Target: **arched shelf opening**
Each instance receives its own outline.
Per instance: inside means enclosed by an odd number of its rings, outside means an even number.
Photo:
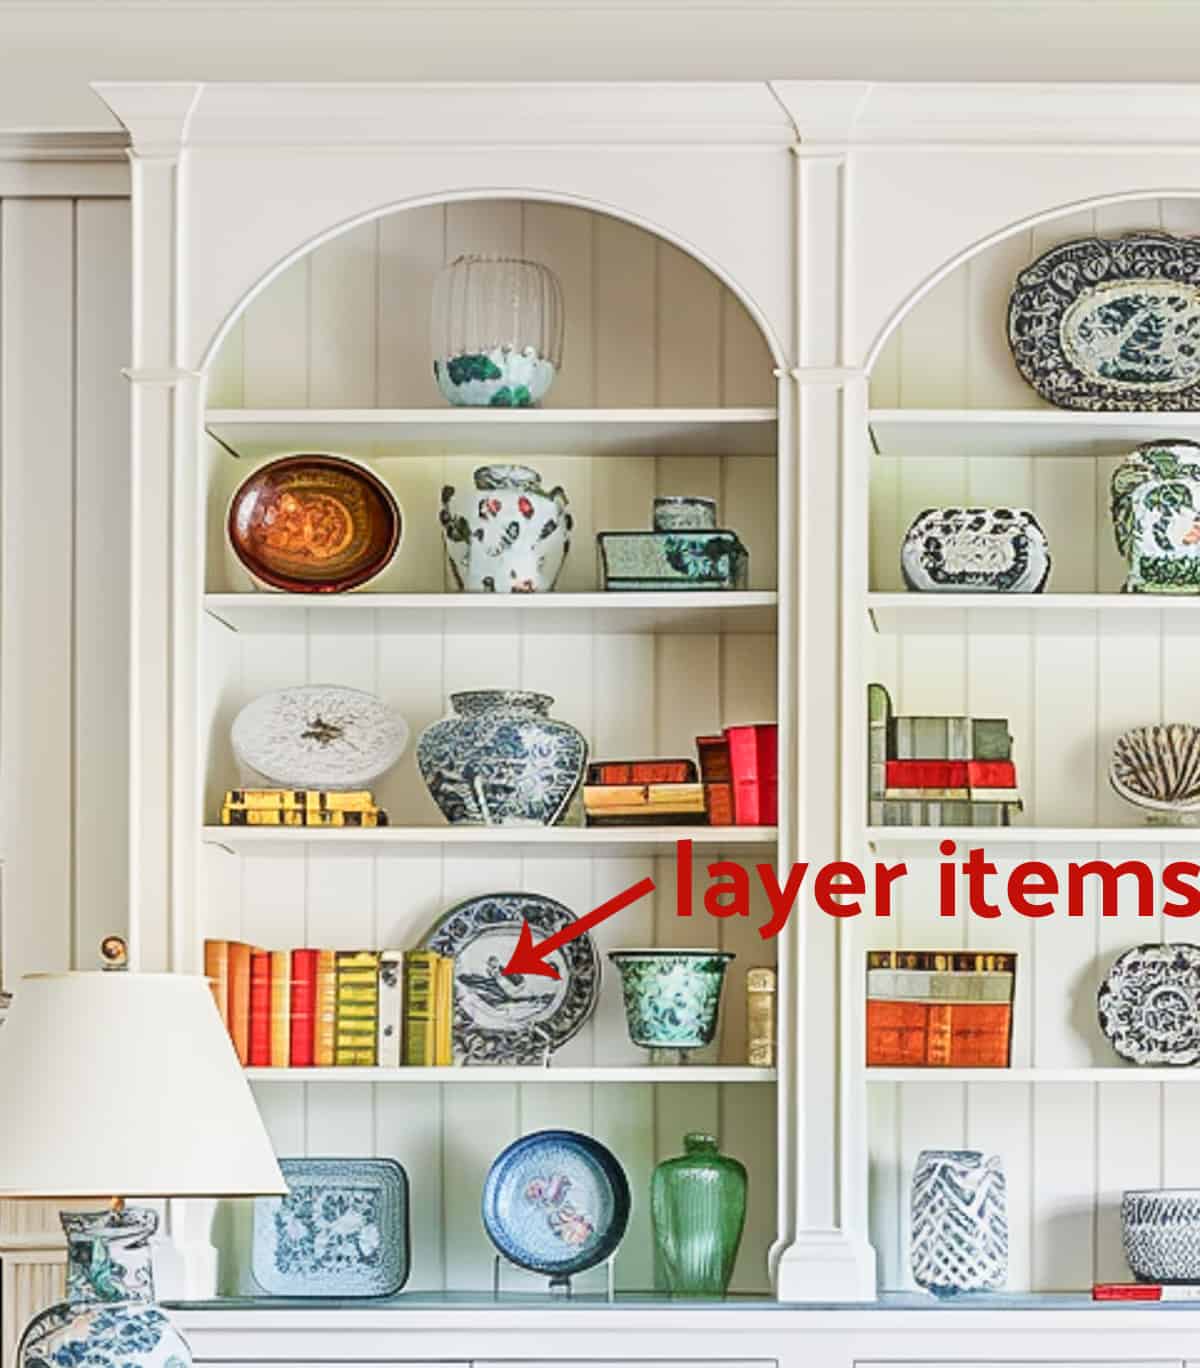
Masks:
[[[401,713],[415,736],[448,711],[448,695],[467,688],[523,688],[553,695],[553,715],[583,731],[594,759],[696,757],[696,737],[779,716],[780,670],[778,356],[747,303],[705,263],[645,227],[574,203],[471,196],[369,216],[295,256],[248,298],[209,361],[201,470],[206,534],[200,726],[204,770],[200,939],[224,937],[267,947],[414,947],[449,907],[471,895],[515,888],[552,897],[579,914],[646,874],[662,890],[595,934],[597,947],[680,944],[672,862],[679,833],[695,837],[697,877],[716,852],[747,863],[773,857],[775,827],[591,827],[574,808],[567,827],[506,830],[448,827],[423,782],[412,746],[372,788],[391,825],[383,831],[343,833],[234,830],[218,825],[224,792],[245,782],[229,741],[233,717],[255,696],[290,685],[325,683],[367,690]],[[392,1154],[407,1167],[413,1191],[414,1289],[434,1292],[490,1289],[492,1254],[479,1226],[479,1193],[490,1161],[517,1134],[552,1126],[589,1131],[617,1152],[635,1192],[634,1213],[615,1271],[620,1290],[661,1289],[646,1198],[653,1169],[692,1130],[712,1132],[755,1174],[733,1290],[769,1295],[768,1249],[779,1239],[776,1070],[748,1068],[746,969],[776,964],[777,942],[762,942],[753,920],[713,921],[704,941],[734,951],[717,1038],[684,1077],[655,1068],[629,1039],[617,974],[604,973],[594,1014],[544,1069],[446,1071],[416,1079],[399,1071],[324,1070],[310,1087],[281,1070],[251,1074],[280,1153]],[[340,453],[367,465],[395,496],[404,523],[399,552],[377,579],[351,592],[315,596],[261,592],[226,544],[226,515],[233,492],[261,465],[288,452]],[[445,264],[464,252],[523,256],[551,267],[562,283],[566,316],[563,366],[540,410],[451,409],[432,376],[430,309],[434,279]],[[439,514],[444,487],[471,488],[475,468],[496,461],[526,463],[567,493],[575,526],[554,593],[460,594],[448,569]],[[707,496],[750,553],[746,588],[712,593],[606,593],[595,550],[598,532],[650,529],[654,497],[673,494]],[[219,1238],[223,1290],[246,1291],[244,1233],[230,1222]],[[506,1268],[504,1290],[540,1290],[545,1281]],[[604,1288],[600,1268],[580,1279],[583,1292]]]
[[[1128,727],[1163,721],[1196,721],[1200,681],[1194,598],[1121,594],[1127,567],[1113,536],[1109,488],[1114,468],[1140,442],[1178,437],[1200,440],[1200,414],[1095,412],[1052,407],[1025,381],[1011,357],[1007,337],[1008,299],[1018,272],[1059,242],[1150,230],[1188,236],[1200,233],[1200,197],[1180,193],[1116,195],[1036,216],[961,254],[904,305],[871,355],[867,513],[851,532],[865,603],[854,603],[864,648],[861,680],[886,684],[898,715],[1006,718],[1023,808],[1005,832],[950,830],[911,818],[908,829],[881,830],[891,815],[864,802],[867,841],[890,853],[901,843],[915,881],[900,895],[889,927],[867,927],[862,949],[928,947],[1003,949],[1017,954],[1010,1069],[866,1070],[870,1227],[883,1292],[912,1289],[907,1247],[911,1174],[922,1147],[970,1148],[1003,1155],[1009,1191],[1009,1291],[1039,1293],[1128,1278],[1114,1193],[1130,1187],[1185,1186],[1194,1179],[1191,1161],[1170,1139],[1197,1104],[1186,1089],[1170,1083],[1133,1105],[1128,1082],[1148,1079],[1122,1065],[1096,1021],[1096,986],[1122,948],[1173,935],[1159,919],[1100,918],[1097,907],[1068,926],[1065,915],[1034,922],[1005,910],[1001,920],[940,922],[934,888],[940,839],[980,845],[1001,868],[1036,857],[1062,879],[1069,859],[1135,859],[1150,833],[1140,812],[1111,790],[1107,770],[1115,739]],[[1052,565],[1044,591],[1035,595],[916,593],[906,589],[899,562],[905,533],[922,509],[967,506],[1028,508],[1045,531]]]

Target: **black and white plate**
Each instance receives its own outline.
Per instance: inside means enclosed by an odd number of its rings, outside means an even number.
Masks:
[[[453,1035],[455,1060],[467,1064],[539,1064],[576,1034],[593,1012],[599,994],[600,960],[590,935],[585,933],[550,953],[546,960],[559,972],[559,979],[501,973],[517,944],[522,921],[528,921],[536,944],[578,920],[567,907],[548,897],[534,893],[504,892],[472,897],[447,911],[424,938],[423,947],[454,958],[454,998]]]
[[[1188,943],[1159,944],[1153,943],[1131,948],[1116,959],[1103,980],[1098,991],[1098,1012],[1101,1029],[1120,1057],[1140,1065],[1190,1066],[1200,1061],[1200,946]]]
[[[1010,300],[1007,332],[1016,363],[1025,379],[1052,404],[1071,409],[1186,411],[1200,409],[1200,238],[1177,237],[1159,232],[1135,232],[1118,238],[1081,238],[1054,246],[1018,275]]]

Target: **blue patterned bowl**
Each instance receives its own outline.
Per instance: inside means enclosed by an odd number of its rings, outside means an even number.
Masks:
[[[716,1029],[721,991],[727,965],[735,958],[733,953],[707,949],[625,949],[608,953],[621,974],[624,1003],[629,1034],[634,1043],[645,1048],[679,1050],[702,1048],[712,1042]]]
[[[1121,1213],[1124,1250],[1129,1267],[1138,1280],[1152,1282],[1194,1282],[1200,1280],[1200,1189],[1166,1189],[1128,1190],[1122,1196]]]
[[[589,1136],[568,1130],[546,1130],[523,1136],[503,1150],[493,1163],[485,1181],[481,1215],[486,1232],[499,1252],[514,1265],[548,1275],[556,1284],[605,1261],[618,1248],[628,1222],[631,1207],[629,1185],[621,1164],[605,1146]]]

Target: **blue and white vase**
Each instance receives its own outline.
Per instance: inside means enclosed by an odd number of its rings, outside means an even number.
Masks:
[[[516,690],[477,690],[451,694],[453,715],[430,725],[418,740],[417,759],[421,774],[435,802],[451,824],[496,826],[548,826],[560,821],[582,780],[587,758],[587,741],[572,725],[548,716],[554,698],[540,693]]]
[[[188,1368],[192,1360],[188,1345],[162,1310],[155,1306],[149,1243],[158,1223],[155,1211],[136,1207],[113,1211],[60,1213],[68,1244],[67,1300],[44,1310],[29,1323],[17,1347],[17,1368],[150,1368]]]
[[[1008,1246],[1006,1183],[1000,1158],[969,1150],[927,1150],[919,1153],[912,1183],[910,1258],[914,1282],[938,1296],[1002,1288],[1007,1280]]]
[[[538,471],[519,465],[498,464],[476,468],[472,488],[442,487],[440,518],[449,563],[458,587],[465,591],[501,594],[547,592],[553,590],[569,548],[573,523],[566,494],[560,485],[545,491]]]

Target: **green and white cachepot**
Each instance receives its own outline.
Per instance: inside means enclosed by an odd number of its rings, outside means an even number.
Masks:
[[[1185,439],[1146,443],[1133,450],[1114,470],[1111,481],[1111,509],[1116,545],[1128,564],[1125,593],[1200,593],[1200,444]]]
[[[715,1037],[721,993],[727,966],[735,957],[733,953],[707,949],[653,949],[619,949],[608,954],[620,973],[629,1036],[636,1045],[656,1051],[678,1052],[679,1062],[685,1062],[687,1051],[707,1047]]]

